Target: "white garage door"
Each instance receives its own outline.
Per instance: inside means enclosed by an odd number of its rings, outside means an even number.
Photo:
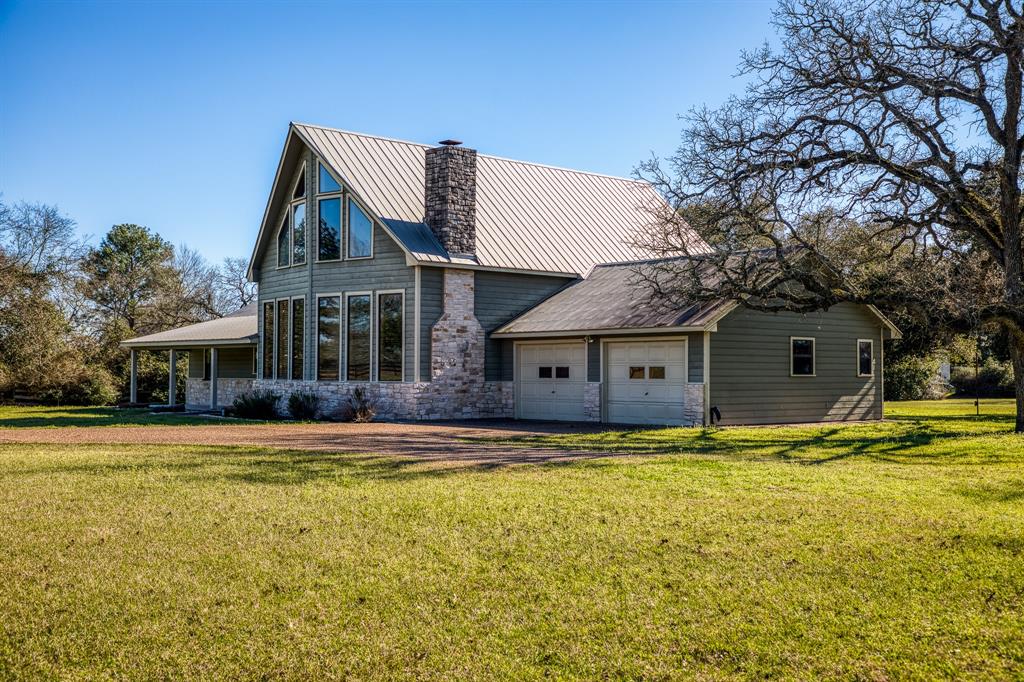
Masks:
[[[573,421],[582,420],[584,416],[583,400],[586,378],[585,347],[583,343],[523,344],[519,346],[518,417],[524,419],[561,420]]]
[[[682,424],[686,370],[686,348],[684,340],[669,341],[617,342],[607,344],[606,376],[607,380],[607,421],[614,423],[653,424]]]

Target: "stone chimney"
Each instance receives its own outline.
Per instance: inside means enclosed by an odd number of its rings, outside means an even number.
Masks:
[[[453,140],[443,140],[439,146],[427,150],[425,166],[425,222],[449,254],[475,256],[476,248],[476,174],[477,152],[472,149],[461,147],[461,142]]]

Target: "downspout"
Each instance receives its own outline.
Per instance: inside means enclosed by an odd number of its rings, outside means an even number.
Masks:
[[[704,330],[703,335],[703,393],[704,397],[703,416],[703,425],[706,427],[710,425],[710,332]]]
[[[881,407],[880,414],[880,419],[884,420],[885,411],[884,402],[884,351],[885,327],[883,324],[880,328],[880,341],[879,362],[880,366],[879,371],[879,380],[880,392],[879,399]]]

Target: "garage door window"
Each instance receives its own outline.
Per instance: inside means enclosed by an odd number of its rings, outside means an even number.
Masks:
[[[538,368],[538,378],[552,378],[552,367],[548,366],[542,366]]]
[[[664,366],[649,366],[648,369],[648,378],[654,380],[664,380],[666,375]]]
[[[632,380],[641,380],[645,379],[645,366],[631,366],[629,369],[629,378]]]
[[[555,368],[555,378],[569,378],[570,374],[570,368],[567,366],[560,366]]]

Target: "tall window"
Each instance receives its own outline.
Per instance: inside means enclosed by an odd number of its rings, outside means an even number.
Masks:
[[[815,373],[815,340],[811,338],[792,337],[791,340],[791,376],[813,376]]]
[[[281,300],[277,302],[277,314],[276,318],[278,322],[276,331],[277,343],[276,355],[277,361],[276,367],[277,371],[276,378],[280,380],[288,379],[289,357],[289,338],[288,334],[289,304],[289,300]]]
[[[403,294],[399,293],[379,294],[378,301],[378,381],[402,381],[403,351]]]
[[[341,258],[341,197],[335,197],[318,200],[318,260],[337,260]]]
[[[289,216],[286,214],[280,227],[277,239],[278,254],[277,263],[278,267],[287,267],[290,263],[290,245],[289,222]]]
[[[341,310],[340,297],[333,296],[317,298],[317,380],[337,381],[340,377],[340,320]]]
[[[347,298],[347,337],[346,350],[347,370],[346,375],[348,381],[366,381],[370,380],[371,295],[354,295]]]
[[[297,265],[305,263],[306,248],[305,227],[306,223],[305,218],[305,203],[299,203],[292,206],[292,246],[293,256],[292,260],[293,264]]]
[[[347,253],[349,258],[361,258],[370,257],[372,253],[372,222],[351,197],[348,202],[348,223],[349,227],[348,238],[348,249]]]
[[[873,340],[858,340],[858,376],[863,377],[868,377],[873,375]]]
[[[305,190],[305,183],[306,167],[304,162],[301,167],[300,172],[293,191],[292,198],[297,199],[304,198],[306,193]]]
[[[322,194],[325,193],[336,192],[341,190],[341,186],[333,177],[328,170],[324,167],[322,163],[318,163],[318,192]]]
[[[264,379],[272,379],[274,367],[274,343],[275,339],[274,324],[274,316],[275,308],[273,302],[268,302],[263,304],[263,332],[262,336],[263,358],[262,374]]]
[[[304,355],[304,299],[292,299],[291,322],[291,378],[294,380],[300,380],[304,379],[303,363]]]

